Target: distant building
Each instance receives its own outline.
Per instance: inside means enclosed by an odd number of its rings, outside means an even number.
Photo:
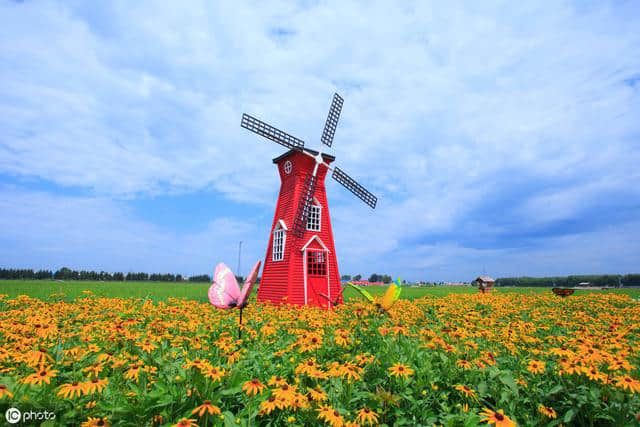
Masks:
[[[447,282],[443,285],[448,286],[468,286],[469,284],[461,282]]]
[[[593,286],[591,282],[581,282],[576,286],[584,287],[588,287]]]
[[[488,276],[478,276],[472,283],[475,285],[477,285],[480,292],[483,293],[491,291],[494,285],[495,281],[494,279]]]

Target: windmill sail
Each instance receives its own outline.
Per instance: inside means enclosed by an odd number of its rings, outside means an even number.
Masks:
[[[290,149],[302,149],[304,146],[304,141],[299,139],[261,121],[247,114],[243,114],[241,122],[241,126],[249,130]]]
[[[337,167],[334,167],[333,170],[332,177],[338,182],[346,188],[372,208],[375,209],[377,202],[377,197],[371,193],[349,176]]]
[[[307,226],[307,222],[316,184],[316,177],[310,173],[307,173],[303,186],[303,191],[299,201],[295,219],[293,225],[293,234],[297,237],[301,237],[303,236]]]
[[[340,115],[343,103],[343,99],[335,92],[332,102],[326,121],[321,140],[327,146],[331,147]]]

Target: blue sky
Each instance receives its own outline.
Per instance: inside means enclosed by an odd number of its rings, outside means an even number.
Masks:
[[[401,2],[256,2],[124,2],[0,2],[0,264],[8,267],[59,268],[180,273],[184,275],[211,273],[218,261],[236,267],[238,241],[243,240],[242,272],[264,255],[280,180],[270,160],[282,153],[281,147],[247,132],[238,125],[245,111],[306,141],[309,147],[317,148],[332,94],[338,91],[345,101],[331,153],[338,165],[380,198],[375,212],[330,179],[327,186],[340,269],[345,274],[387,273],[415,280],[470,280],[481,272],[495,276],[639,272],[640,263],[640,5],[635,1],[589,2]]]

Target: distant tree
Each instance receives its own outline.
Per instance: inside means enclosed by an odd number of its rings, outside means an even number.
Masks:
[[[235,275],[236,279],[239,284],[244,282],[244,278],[242,276],[238,275]]]
[[[347,281],[351,280],[351,276],[349,275],[342,275],[341,278],[342,281]]]
[[[380,279],[383,283],[387,284],[391,282],[392,282],[392,280],[391,276],[385,274],[380,277]]]
[[[45,270],[40,270],[35,273],[35,279],[49,279],[53,278],[53,274],[51,271]]]
[[[353,277],[354,282],[355,281],[360,281],[362,278],[362,276],[363,275],[359,274]]]
[[[54,279],[59,280],[67,280],[71,279],[71,275],[72,271],[69,268],[65,267],[60,268],[62,269],[57,270],[54,274]]]
[[[368,280],[370,282],[375,282],[380,281],[381,277],[376,273],[372,273],[374,274],[371,274]]]

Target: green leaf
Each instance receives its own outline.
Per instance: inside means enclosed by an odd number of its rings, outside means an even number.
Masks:
[[[569,409],[565,414],[563,421],[566,423],[570,422],[573,418],[575,414],[573,409]]]
[[[501,375],[500,374],[499,380],[505,385],[509,387],[512,391],[512,392],[517,393],[518,391],[518,387],[514,379],[511,375],[511,374],[506,373]]]
[[[550,394],[554,394],[560,392],[563,388],[563,386],[561,385],[557,385],[547,392],[548,396]]]
[[[222,390],[220,394],[225,395],[231,395],[236,394],[241,392],[241,386],[237,386],[239,387],[226,388],[228,389]]]
[[[223,412],[224,416],[224,419],[225,427],[237,427],[237,424],[235,420],[236,418],[234,414],[229,411],[225,411]]]
[[[478,392],[481,396],[486,394],[487,390],[487,385],[485,381],[483,381],[479,383],[478,388]]]
[[[474,414],[465,419],[464,426],[465,427],[471,427],[476,426],[480,424],[481,417],[478,415]]]

